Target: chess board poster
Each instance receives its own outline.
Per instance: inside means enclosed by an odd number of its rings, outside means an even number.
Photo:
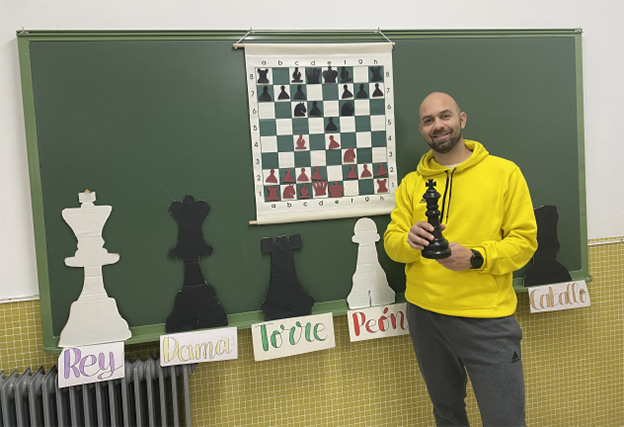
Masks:
[[[249,44],[245,46],[246,66],[257,223],[278,223],[388,214],[394,207],[394,195],[397,185],[394,115],[394,94],[391,43],[309,44]]]

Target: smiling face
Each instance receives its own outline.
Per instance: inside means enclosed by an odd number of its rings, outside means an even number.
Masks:
[[[442,154],[450,153],[457,145],[461,140],[463,143],[462,131],[466,123],[466,114],[460,111],[459,107],[456,102],[451,96],[441,93],[432,93],[422,103],[420,109],[420,120],[419,129],[423,137],[429,146],[436,152]]]

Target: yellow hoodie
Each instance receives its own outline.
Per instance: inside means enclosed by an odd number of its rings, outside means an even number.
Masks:
[[[405,268],[407,280],[405,296],[409,302],[430,311],[453,316],[488,318],[508,316],[515,312],[517,300],[512,284],[512,274],[528,262],[537,248],[536,234],[537,230],[533,208],[526,182],[518,166],[512,162],[489,154],[481,144],[475,141],[464,140],[466,147],[473,152],[471,157],[453,169],[437,164],[431,150],[423,156],[415,172],[408,174],[402,181],[396,192],[396,206],[391,215],[392,220],[384,235],[385,250],[392,260],[406,264]],[[477,249],[485,258],[481,269],[455,272],[442,267],[437,261],[423,258],[420,251],[411,248],[407,242],[407,235],[412,225],[420,221],[426,221],[426,204],[423,199],[428,178],[437,182],[436,188],[442,195],[438,203],[440,211],[445,206],[440,222],[447,225],[442,235],[450,242],[456,242],[470,249]]]

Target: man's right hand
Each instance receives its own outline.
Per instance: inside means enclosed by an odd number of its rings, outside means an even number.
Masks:
[[[418,222],[411,227],[407,237],[407,241],[409,245],[413,248],[417,250],[422,250],[431,243],[429,242],[434,239],[433,233],[434,229],[433,225],[426,221]],[[439,229],[443,230],[446,228],[446,224],[442,224]]]

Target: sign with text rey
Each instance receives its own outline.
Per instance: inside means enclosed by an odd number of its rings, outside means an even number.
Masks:
[[[394,205],[394,195],[397,185],[394,115],[394,94],[392,60],[392,47],[390,43],[353,43],[349,44],[246,44],[245,49],[257,223],[279,223],[384,214],[390,213]]]

